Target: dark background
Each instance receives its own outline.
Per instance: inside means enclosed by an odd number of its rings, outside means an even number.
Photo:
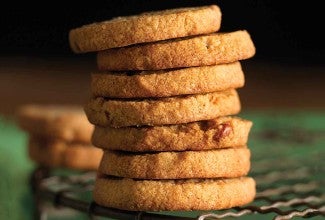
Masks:
[[[109,19],[113,17],[134,14],[145,11],[182,7],[215,4],[220,6],[223,14],[222,31],[231,31],[239,29],[247,29],[251,34],[257,49],[255,59],[276,60],[283,60],[297,62],[321,63],[324,57],[325,46],[322,32],[324,24],[323,9],[319,1],[239,0],[201,1],[192,1],[158,0],[154,1],[142,0],[107,0],[105,1],[41,1],[37,2],[29,1],[7,1],[5,5],[1,5],[0,22],[1,33],[0,38],[0,54],[39,55],[68,55],[72,55],[68,43],[68,33],[70,29],[86,24]]]

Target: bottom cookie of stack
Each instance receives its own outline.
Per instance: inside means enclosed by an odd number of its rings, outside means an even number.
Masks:
[[[100,175],[96,181],[93,195],[96,202],[101,205],[120,209],[136,211],[190,210],[216,210],[229,208],[246,204],[252,201],[255,196],[255,181],[249,177],[244,177],[229,179],[209,179],[165,180],[140,180],[125,178],[119,178],[110,176]]]

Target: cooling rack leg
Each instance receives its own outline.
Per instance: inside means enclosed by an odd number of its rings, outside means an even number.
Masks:
[[[30,180],[30,184],[31,190],[33,194],[34,206],[34,219],[41,220],[46,220],[47,218],[47,213],[43,210],[44,205],[42,201],[39,197],[39,187],[42,180],[50,176],[50,169],[45,167],[38,167],[31,173]]]

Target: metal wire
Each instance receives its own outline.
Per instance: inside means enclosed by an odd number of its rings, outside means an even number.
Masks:
[[[245,216],[250,216],[248,218],[265,219],[265,215],[276,220],[291,219],[297,217],[307,218],[315,216],[325,216],[325,189],[324,174],[325,168],[324,164],[314,162],[316,157],[322,158],[321,151],[316,154],[310,155],[306,154],[301,158],[292,158],[291,155],[295,154],[296,149],[293,147],[283,150],[283,146],[279,145],[278,150],[272,149],[272,156],[265,157],[268,152],[264,151],[260,154],[256,154],[252,161],[252,170],[250,174],[257,181],[257,194],[254,202],[246,206],[238,207],[226,210],[208,212],[141,212],[127,211],[104,207],[98,205],[92,201],[91,196],[96,175],[94,172],[64,175],[54,174],[47,169],[42,167],[35,170],[32,176],[31,181],[37,207],[39,219],[46,219],[48,215],[44,209],[44,201],[49,202],[55,207],[66,207],[86,214],[90,218],[97,216],[107,217],[115,219],[126,219],[143,220],[154,219],[158,220],[175,219],[183,220],[196,219],[203,220],[207,219],[238,218]],[[262,138],[261,140],[266,142],[270,139],[284,141],[288,139],[288,143],[298,144],[301,139],[300,135],[295,141],[296,136],[288,130],[275,128],[271,131],[265,130],[259,134],[255,133],[255,139]],[[311,141],[310,137],[321,139],[317,132],[311,133],[308,130],[304,131],[303,128],[299,128],[302,132],[298,132],[298,135],[303,133],[305,142]]]
[[[140,219],[144,220],[149,219],[181,219],[179,220],[197,219],[201,220],[208,219],[218,219],[230,217],[240,217],[246,215],[269,214],[274,214],[274,219],[290,219],[298,216],[300,217],[325,216],[325,194],[318,189],[321,187],[321,181],[311,180],[304,182],[298,181],[308,176],[310,169],[303,167],[292,171],[289,175],[284,175],[280,172],[260,173],[255,176],[256,180],[261,182],[260,187],[261,190],[257,193],[255,201],[252,205],[242,207],[238,207],[224,211],[219,211],[215,213],[203,213],[199,216],[187,217],[166,215],[158,212],[154,213],[125,211],[100,206],[90,200],[84,201],[77,197],[83,193],[91,193],[95,177],[95,173],[91,172],[78,175],[66,176],[52,176],[36,181],[36,178],[42,177],[39,172],[43,172],[48,175],[48,170],[41,168],[35,171],[34,182],[39,182],[38,194],[41,199],[47,201],[51,201],[54,206],[66,207],[86,213],[90,216],[100,216],[121,219]],[[295,184],[284,185],[280,182],[284,179],[287,180],[294,180]],[[277,180],[281,184],[274,188],[268,187],[276,185]],[[264,204],[257,204],[262,202]]]

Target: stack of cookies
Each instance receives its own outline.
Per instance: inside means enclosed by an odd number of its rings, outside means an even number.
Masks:
[[[244,77],[239,60],[250,58],[256,53],[254,45],[247,31],[239,31],[228,33],[214,33],[220,29],[221,19],[221,11],[216,5],[203,7],[178,9],[146,13],[135,16],[118,18],[108,21],[87,25],[70,31],[70,46],[77,53],[97,51],[97,61],[100,72],[93,73],[91,85],[93,96],[84,109],[90,122],[96,125],[92,139],[94,145],[105,150],[99,169],[94,191],[94,200],[100,205],[128,210],[152,211],[163,210],[202,210],[223,209],[241,205],[251,202],[255,195],[255,183],[253,179],[246,176],[250,168],[250,152],[246,145],[252,122],[231,116],[240,112],[240,101],[236,89],[244,85]]]
[[[32,105],[21,106],[18,112],[18,118],[21,128],[29,133],[29,137],[28,152],[31,159],[42,166],[53,168],[59,167],[80,170],[97,170],[103,153],[101,150],[92,146],[90,141],[93,130],[93,126],[88,121],[81,107],[66,106]]]

